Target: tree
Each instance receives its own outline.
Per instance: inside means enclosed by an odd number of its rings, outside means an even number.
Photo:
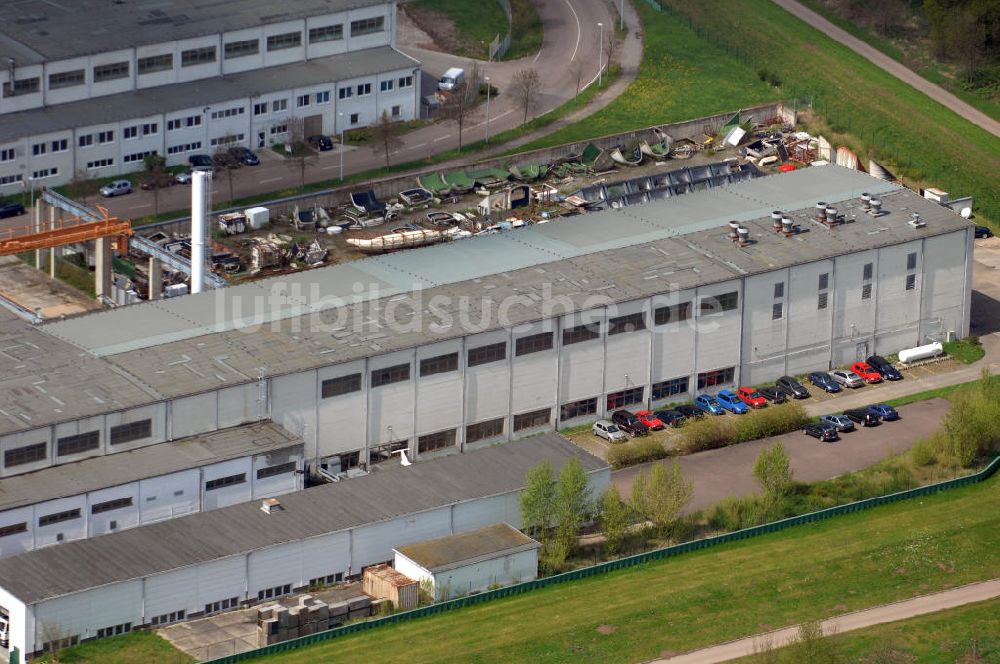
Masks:
[[[599,523],[605,539],[605,549],[609,556],[614,556],[620,551],[629,527],[632,522],[632,512],[628,505],[621,500],[617,487],[613,483],[600,496],[598,504]]]
[[[519,70],[513,77],[510,90],[513,96],[517,101],[524,114],[523,123],[527,122],[529,113],[537,104],[539,95],[541,88],[541,79],[539,73],[533,68]]]
[[[573,62],[570,70],[576,84],[576,89],[575,96],[579,96],[583,74],[583,63],[582,59],[578,59]]]
[[[591,511],[591,498],[587,475],[578,459],[573,458],[562,467],[556,487],[556,504],[555,509],[557,525],[557,539],[563,543],[568,553],[572,553],[576,543],[579,531]]]
[[[227,133],[219,142],[213,154],[213,161],[217,169],[221,170],[227,176],[229,192],[229,201],[234,200],[234,171],[241,167],[241,162],[229,153],[229,148],[237,143],[236,137],[232,133]]]
[[[546,460],[529,471],[526,477],[526,485],[519,498],[522,520],[522,529],[535,537],[546,536],[554,518],[556,495],[556,483],[553,477],[552,467]]]
[[[606,58],[604,65],[604,74],[609,76],[612,60],[618,44],[617,36],[614,27],[608,31],[607,39]]]
[[[97,194],[100,187],[99,182],[91,177],[86,169],[78,169],[74,173],[72,178],[66,186],[67,195],[71,198],[81,202],[86,203],[90,197]]]
[[[144,157],[144,162],[145,170],[143,174],[143,187],[152,191],[154,200],[154,215],[159,213],[158,206],[160,189],[171,186],[174,182],[174,176],[166,168],[166,162],[165,158],[157,154],[149,154]]]
[[[296,117],[290,117],[287,121],[287,130],[288,140],[285,151],[287,163],[292,170],[297,170],[300,176],[300,184],[304,187],[307,169],[318,159],[318,155],[306,142],[304,119]]]
[[[657,463],[651,469],[648,481],[644,486],[645,494],[641,500],[646,510],[645,516],[651,521],[659,533],[665,534],[673,527],[690,501],[693,493],[693,484],[689,481],[684,480],[678,460],[674,460],[669,467],[663,463]]]
[[[478,96],[478,82],[471,84],[473,79],[469,78],[453,89],[445,99],[440,108],[440,115],[446,120],[455,122],[458,128],[459,150],[463,147],[463,133],[465,121],[473,112]]]
[[[770,498],[775,498],[787,494],[793,482],[793,476],[790,466],[790,460],[782,444],[778,442],[758,455],[753,468],[754,477],[764,490],[766,495]]]
[[[377,154],[383,155],[385,159],[386,168],[389,168],[391,155],[403,147],[404,141],[399,137],[400,127],[400,123],[392,120],[387,110],[383,110],[382,114],[378,122],[372,126],[373,145],[372,150]]]

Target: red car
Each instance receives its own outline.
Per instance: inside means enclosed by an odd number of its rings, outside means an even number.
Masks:
[[[764,408],[767,404],[765,397],[758,392],[755,388],[749,387],[740,387],[737,391],[738,398],[751,408]]]
[[[882,375],[866,362],[857,362],[851,365],[851,370],[869,384],[873,384],[882,382]]]
[[[640,422],[648,427],[652,430],[663,430],[665,427],[665,423],[649,410],[641,410],[634,413]]]

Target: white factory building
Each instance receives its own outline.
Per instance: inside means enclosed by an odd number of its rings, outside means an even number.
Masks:
[[[168,165],[183,164],[194,153],[211,154],[221,147],[237,144],[255,149],[288,141],[289,124],[301,122],[306,136],[366,126],[386,112],[395,120],[411,120],[418,114],[420,64],[395,49],[395,0],[299,0],[279,6],[265,0],[207,3],[190,0],[114,3],[101,0],[43,3],[32,0],[5,1],[0,29],[0,195],[16,193],[30,186],[56,186],[74,179],[104,177],[143,169],[143,158],[152,152],[166,157]]]
[[[259,500],[97,537],[45,548],[0,560],[0,613],[9,625],[9,648],[25,655],[40,651],[55,637],[68,644],[246,606],[305,589],[357,577],[369,565],[392,561],[394,548],[421,541],[476,530],[499,522],[520,525],[519,495],[527,472],[542,461],[550,463],[557,473],[569,459],[578,459],[588,474],[590,492],[596,496],[611,483],[608,465],[552,433],[521,441],[406,467],[398,463],[356,479],[322,485],[280,497],[280,509],[263,510]]]

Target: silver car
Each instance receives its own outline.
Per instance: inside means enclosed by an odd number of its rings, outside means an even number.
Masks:
[[[864,386],[865,384],[864,380],[854,372],[849,370],[837,370],[829,372],[829,373],[833,380],[841,385],[850,388],[859,388]]]
[[[105,197],[112,197],[131,193],[132,189],[132,183],[128,180],[116,180],[100,188],[100,193]]]
[[[854,422],[844,415],[824,415],[819,418],[821,422],[835,426],[838,432],[849,432],[855,430]]]
[[[625,442],[627,438],[626,434],[613,423],[606,420],[599,420],[593,424],[592,429],[593,434],[597,436],[605,439],[612,443],[621,442]]]

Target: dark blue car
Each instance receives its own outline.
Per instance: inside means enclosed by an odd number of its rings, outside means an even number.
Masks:
[[[841,387],[827,372],[813,372],[808,375],[808,379],[810,383],[820,388],[829,393],[836,393],[841,391]]]
[[[893,407],[886,404],[875,404],[867,407],[867,410],[878,416],[885,421],[892,421],[900,419],[898,412]]]

